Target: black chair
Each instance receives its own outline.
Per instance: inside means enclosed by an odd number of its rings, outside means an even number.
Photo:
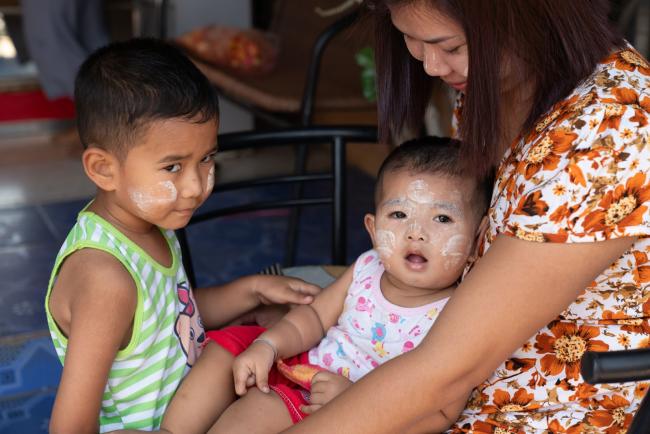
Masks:
[[[592,384],[609,383],[617,383],[646,380],[650,379],[650,348],[644,349],[606,352],[587,352],[581,362],[581,373],[587,382]],[[645,434],[650,432],[650,394],[646,394],[627,432],[629,434]]]
[[[377,141],[377,132],[375,127],[365,126],[313,126],[258,132],[244,132],[219,135],[219,152],[225,152],[253,148],[273,147],[300,144],[306,146],[329,144],[331,148],[331,164],[329,170],[317,173],[283,174],[275,176],[218,184],[214,188],[213,194],[240,189],[280,184],[285,185],[292,185],[324,180],[332,182],[329,194],[321,197],[298,197],[292,196],[286,199],[272,199],[204,212],[200,212],[192,218],[188,226],[211,219],[229,215],[268,209],[289,208],[294,209],[306,206],[331,205],[332,231],[332,243],[331,260],[333,265],[344,265],[346,258],[346,229],[344,221],[346,213],[346,161],[345,150],[347,142],[368,142],[372,143]],[[196,279],[186,232],[184,228],[177,231],[182,251],[184,266],[191,284],[196,287]]]

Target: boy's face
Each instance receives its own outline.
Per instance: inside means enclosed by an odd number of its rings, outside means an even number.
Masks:
[[[409,288],[444,289],[454,284],[462,272],[473,247],[480,218],[472,208],[472,199],[474,195],[474,182],[460,178],[428,173],[410,174],[406,169],[384,173],[376,216],[366,215],[366,226],[387,272],[387,278],[398,287]]]
[[[171,119],[152,121],[138,143],[130,149],[119,169],[119,183],[115,193],[122,207],[138,218],[166,229],[176,229],[186,225],[195,211],[211,193],[214,183],[217,122],[193,123],[184,119]]]

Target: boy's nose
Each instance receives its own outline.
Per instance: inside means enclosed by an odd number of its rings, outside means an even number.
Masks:
[[[200,174],[196,172],[188,173],[183,182],[181,190],[181,196],[184,198],[193,198],[201,196],[203,192],[203,183]]]

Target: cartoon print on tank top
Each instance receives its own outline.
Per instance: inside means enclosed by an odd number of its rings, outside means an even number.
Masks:
[[[200,354],[202,346],[205,340],[205,333],[192,291],[189,288],[188,284],[185,282],[178,285],[177,292],[181,308],[175,323],[175,333],[179,340],[181,347],[187,358],[187,365],[191,367],[194,363]]]

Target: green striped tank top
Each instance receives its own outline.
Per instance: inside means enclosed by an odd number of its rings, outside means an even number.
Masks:
[[[49,300],[52,288],[64,259],[75,251],[86,248],[98,249],[107,252],[119,260],[132,276],[137,288],[137,305],[133,325],[133,334],[127,347],[116,354],[103,395],[99,423],[101,433],[121,429],[132,429],[149,430],[158,429],[165,410],[178,385],[198,356],[204,337],[204,332],[190,287],[181,262],[180,246],[173,231],[161,231],[166,239],[173,257],[172,265],[168,268],[158,263],[139,247],[105,220],[93,213],[84,210],[79,214],[77,222],[68,235],[59,252],[49,282],[45,305],[49,329],[58,356],[63,364],[67,346],[67,339],[61,332],[52,317],[49,307]]]

